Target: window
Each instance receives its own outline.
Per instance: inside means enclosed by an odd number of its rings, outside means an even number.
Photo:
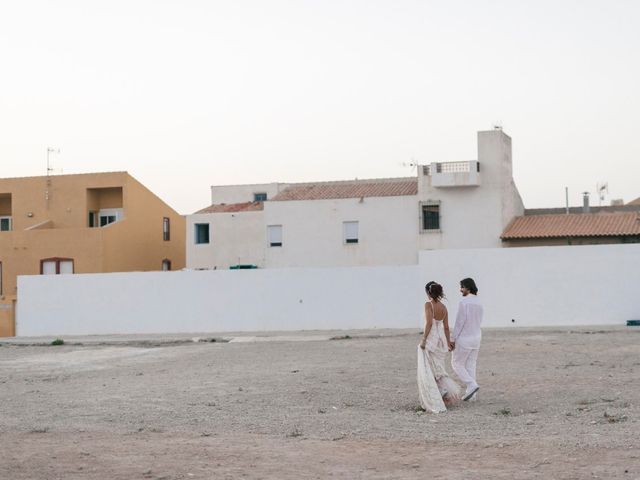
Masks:
[[[164,216],[163,221],[163,241],[169,241],[170,239],[170,219]]]
[[[96,211],[89,211],[88,223],[90,228],[97,227],[98,227],[98,212]]]
[[[100,218],[100,227],[102,227],[112,223],[115,223],[116,219],[116,215],[101,215]]]
[[[10,216],[3,216],[1,217],[0,218],[0,231],[11,231],[12,229],[12,220]]]
[[[345,244],[357,244],[359,240],[358,235],[358,221],[347,221],[343,223],[343,236]]]
[[[195,223],[195,244],[207,244],[210,242],[209,229],[209,223]]]
[[[58,274],[74,274],[74,263],[73,259],[67,258],[61,258],[55,257],[53,258],[44,259],[40,261],[40,273],[45,275]]]
[[[108,209],[102,209],[98,212],[99,218],[99,226],[103,227],[112,223],[114,223],[122,219],[123,215],[123,209],[118,208]]]
[[[422,204],[422,230],[440,230],[440,207],[439,203],[431,203],[427,204]]]
[[[282,247],[282,241],[283,237],[282,232],[282,225],[271,225],[267,227],[267,231],[268,243],[269,247]]]
[[[262,193],[254,193],[254,202],[259,202],[268,200],[267,199],[267,193]]]
[[[162,271],[171,271],[171,261],[168,259],[163,259],[162,262]]]

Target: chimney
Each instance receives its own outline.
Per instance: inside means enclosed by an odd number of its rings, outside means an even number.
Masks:
[[[590,213],[589,196],[589,192],[583,192],[583,213]]]

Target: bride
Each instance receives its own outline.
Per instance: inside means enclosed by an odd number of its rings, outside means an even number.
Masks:
[[[441,301],[444,296],[442,286],[432,280],[424,286],[429,300],[425,304],[425,328],[418,350],[418,367],[417,372],[418,386],[421,405],[426,411],[437,413],[446,411],[448,406],[457,404],[460,400],[460,390],[458,386],[448,375],[445,368],[445,354],[452,349],[449,334],[448,313],[446,308]]]

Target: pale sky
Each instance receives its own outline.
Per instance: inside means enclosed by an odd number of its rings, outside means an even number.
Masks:
[[[412,176],[416,171],[402,164],[476,159],[476,132],[499,124],[513,140],[514,177],[527,208],[565,205],[564,187],[569,186],[571,205],[581,205],[581,191],[595,192],[597,182],[608,181],[610,196],[630,201],[640,196],[640,0],[518,0],[387,1],[277,0],[104,0],[1,0],[0,11],[0,177],[45,175],[47,146],[62,149],[51,157],[52,166],[63,173],[126,170],[183,215],[210,205],[209,185]]]

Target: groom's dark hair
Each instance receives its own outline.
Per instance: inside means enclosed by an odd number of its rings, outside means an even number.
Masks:
[[[473,295],[477,295],[478,289],[476,285],[474,280],[471,278],[466,278],[460,281],[460,287],[468,289]]]

